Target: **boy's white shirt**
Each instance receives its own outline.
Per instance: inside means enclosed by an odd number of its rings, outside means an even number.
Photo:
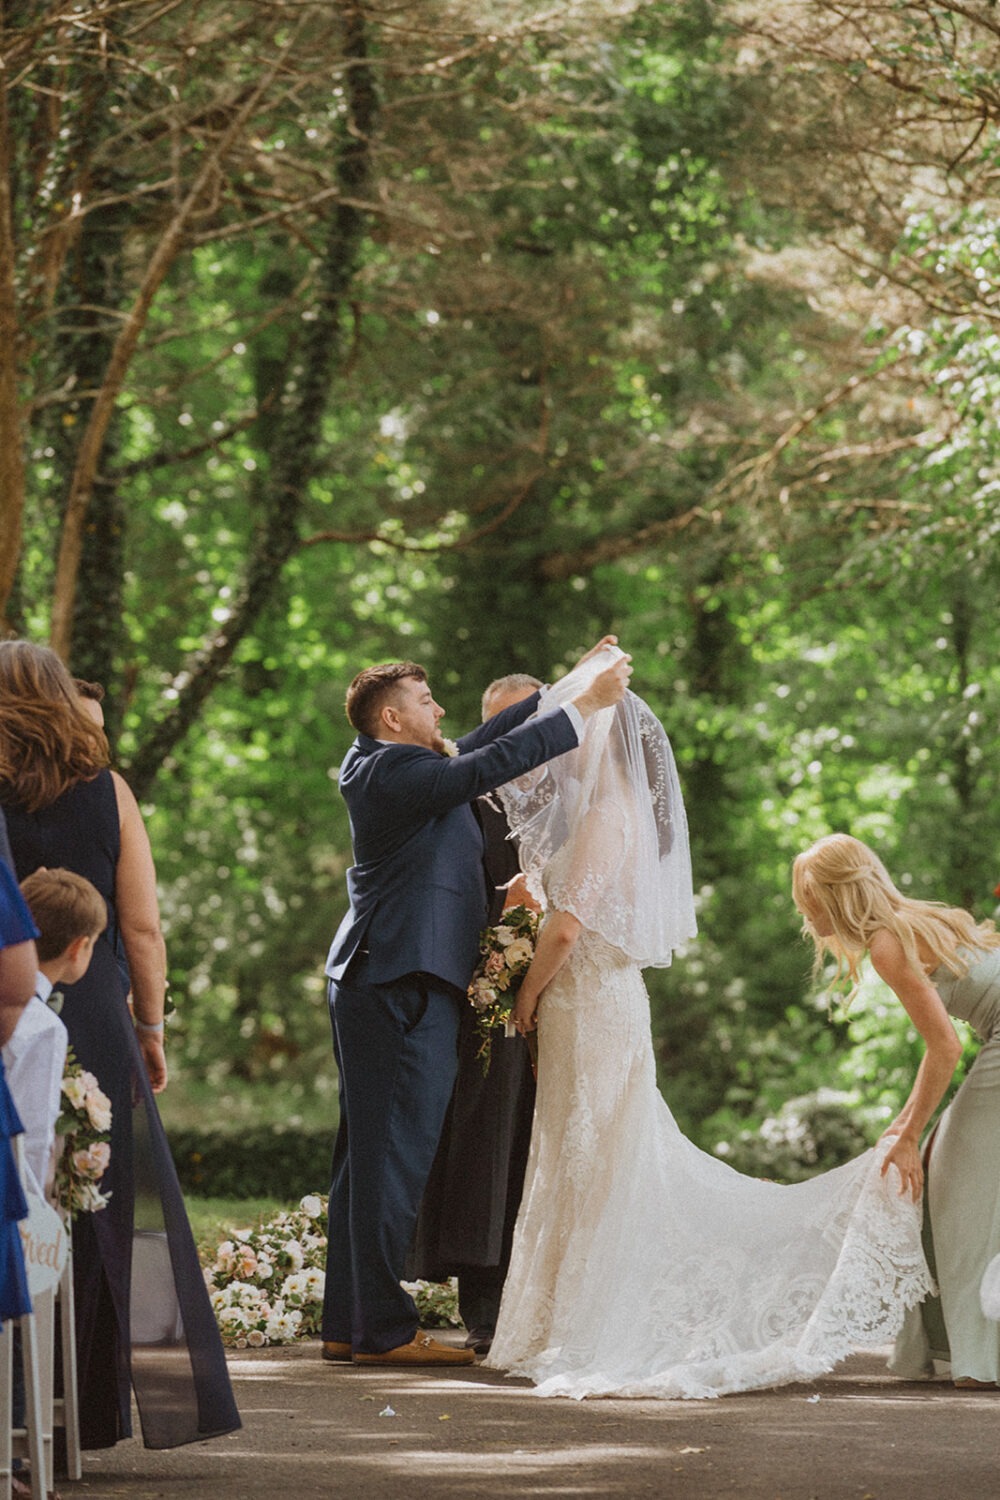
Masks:
[[[68,1043],[66,1026],[45,1002],[52,990],[52,983],[40,972],[36,978],[36,994],[22,1012],[14,1032],[2,1051],[7,1081],[24,1128],[24,1151],[29,1190],[42,1197],[50,1173]]]

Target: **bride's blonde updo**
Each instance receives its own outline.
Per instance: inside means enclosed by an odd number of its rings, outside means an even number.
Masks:
[[[839,961],[835,983],[847,976],[855,989],[860,981],[859,966],[876,932],[884,929],[897,936],[908,959],[919,972],[924,968],[917,949],[918,938],[935,961],[960,977],[968,971],[970,959],[962,950],[981,952],[1000,945],[1000,937],[991,922],[977,923],[967,911],[940,903],[907,898],[896,888],[880,858],[865,844],[852,836],[836,833],[820,839],[795,859],[792,874],[793,897],[816,948],[815,972],[819,973],[826,950]]]

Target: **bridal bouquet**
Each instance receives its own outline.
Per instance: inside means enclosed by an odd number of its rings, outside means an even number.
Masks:
[[[484,1076],[489,1070],[494,1032],[501,1027],[507,1028],[520,985],[533,957],[538,929],[538,914],[524,905],[515,905],[505,910],[501,924],[483,930],[480,943],[480,959],[468,989],[469,1000],[477,1013],[477,1030],[482,1042],[477,1055],[482,1061]],[[532,1032],[528,1046],[535,1040]]]
[[[61,1109],[56,1125],[56,1135],[61,1141],[55,1180],[56,1197],[60,1207],[72,1215],[84,1212],[96,1212],[106,1207],[111,1195],[100,1191],[98,1185],[110,1162],[111,1105],[94,1075],[83,1069],[70,1048],[67,1057],[60,1098]]]

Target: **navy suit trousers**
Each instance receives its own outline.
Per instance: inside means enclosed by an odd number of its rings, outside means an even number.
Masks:
[[[413,1299],[400,1287],[420,1202],[441,1132],[456,1073],[460,999],[455,989],[429,974],[412,974],[388,984],[372,984],[367,980],[368,959],[359,954],[340,981],[330,982],[329,995],[340,1090],[340,1122],[334,1153],[329,1209],[329,1236],[322,1334],[324,1340],[351,1343],[356,1352],[380,1353],[411,1341],[419,1323]]]

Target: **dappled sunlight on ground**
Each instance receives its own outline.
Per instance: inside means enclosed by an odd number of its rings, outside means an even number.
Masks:
[[[936,1500],[991,1495],[996,1491],[995,1446],[990,1436],[1000,1411],[1000,1392],[956,1392],[949,1381],[904,1383],[886,1372],[884,1351],[856,1357],[823,1380],[709,1401],[539,1400],[527,1384],[481,1368],[423,1371],[324,1365],[316,1342],[283,1348],[229,1352],[228,1361],[245,1427],[227,1438],[166,1452],[145,1451],[137,1440],[85,1457],[83,1482],[58,1485],[64,1500],[397,1500],[518,1500],[574,1496],[586,1500],[729,1500]]]

